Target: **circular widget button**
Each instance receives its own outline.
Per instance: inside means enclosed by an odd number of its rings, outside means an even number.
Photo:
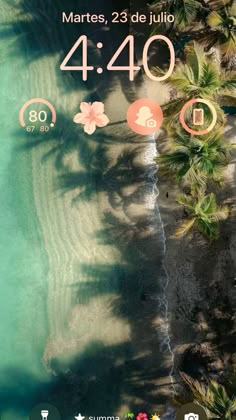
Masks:
[[[190,404],[183,405],[177,412],[176,420],[208,420],[205,410],[199,405],[194,403],[188,403]]]
[[[155,101],[148,99],[139,99],[130,105],[127,114],[127,120],[128,124],[133,131],[138,134],[143,135],[147,135],[155,133],[161,126],[163,121],[163,113],[161,108]]]
[[[210,101],[203,99],[192,99],[186,103],[183,107],[180,114],[180,121],[184,129],[189,133],[196,136],[197,135],[203,135],[207,134],[211,131],[212,131],[215,126],[217,122],[217,113],[214,107],[211,103]],[[188,108],[197,103],[201,103],[207,105],[211,112],[212,116],[212,121],[208,128],[201,130],[194,130],[189,127],[186,123],[185,118],[185,114]],[[197,123],[197,118],[195,124],[196,125],[201,125],[201,121]],[[203,120],[203,110],[202,113],[200,120],[202,118]]]
[[[61,416],[57,408],[47,403],[42,403],[40,404],[39,404],[33,408],[29,416],[29,420],[61,420]]]

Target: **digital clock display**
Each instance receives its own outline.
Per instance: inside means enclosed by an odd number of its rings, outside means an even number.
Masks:
[[[139,66],[135,65],[135,40],[133,35],[128,35],[111,58],[106,67],[108,71],[129,71],[129,81],[134,81],[135,72],[140,71],[141,67],[143,68],[146,74],[151,80],[158,81],[163,81],[169,78],[173,72],[175,64],[175,53],[173,45],[169,38],[163,35],[156,35],[151,37],[145,44],[142,56],[142,66]],[[60,69],[64,71],[81,71],[83,80],[86,81],[88,77],[88,71],[92,71],[96,68],[88,64],[88,36],[82,35],[71,49],[61,64]],[[150,70],[148,65],[149,47],[156,41],[164,41],[168,46],[170,54],[170,61],[169,68],[165,75],[158,77],[153,75]],[[80,46],[82,49],[82,55],[81,60],[82,64],[79,66],[72,66],[68,65],[69,61]],[[126,66],[116,65],[116,61],[125,48],[128,48],[129,52],[129,61]],[[96,71],[99,74],[103,73],[103,67],[98,67]],[[100,49],[103,48],[103,44],[99,41],[96,47]]]

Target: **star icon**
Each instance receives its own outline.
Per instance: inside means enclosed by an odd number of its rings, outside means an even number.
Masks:
[[[76,418],[74,419],[79,420],[83,420],[86,418],[79,413],[79,415],[74,417]]]

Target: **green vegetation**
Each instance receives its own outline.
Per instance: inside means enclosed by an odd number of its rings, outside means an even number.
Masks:
[[[236,33],[235,29],[236,25],[236,3],[231,0],[212,0],[208,3],[211,10],[208,15],[206,21],[210,29],[206,35],[203,39],[208,47],[218,46],[220,50],[222,56],[224,60],[229,60],[235,58],[236,52]]]
[[[183,130],[168,138],[168,144],[169,152],[165,154],[161,154],[156,160],[159,166],[160,171],[165,175],[170,175],[174,177],[178,183],[181,183],[185,186],[189,186],[193,195],[206,189],[208,179],[212,180],[220,185],[223,185],[225,167],[230,161],[231,153],[234,148],[234,144],[228,144],[224,142],[224,136],[222,130],[219,129],[217,132],[202,136],[192,136]]]
[[[191,25],[196,17],[199,10],[202,6],[200,0],[165,0],[163,1],[157,0],[152,3],[151,8],[155,13],[166,12],[170,14],[175,14],[175,22],[174,27],[180,30],[184,30]]]
[[[187,234],[193,229],[197,229],[211,240],[217,238],[219,234],[219,223],[227,218],[230,210],[225,206],[218,206],[216,196],[218,187],[223,187],[225,170],[230,162],[232,152],[235,147],[225,136],[225,126],[228,120],[223,107],[236,107],[236,72],[232,70],[236,52],[236,3],[231,0],[167,0],[152,2],[151,9],[158,13],[164,9],[170,13],[177,10],[175,24],[166,30],[176,34],[175,39],[184,40],[185,46],[182,50],[174,72],[167,82],[171,92],[171,100],[163,106],[165,118],[164,123],[166,144],[165,151],[156,160],[161,173],[173,177],[180,187],[187,188],[188,195],[177,196],[177,202],[184,206],[185,212],[188,216],[176,231],[177,237]],[[218,121],[215,127],[210,133],[200,136],[192,135],[184,131],[179,120],[181,110],[185,103],[192,98],[197,98],[210,101],[217,112]],[[205,122],[204,129],[211,123],[212,117],[210,110],[205,104],[197,103],[192,106],[204,110]],[[191,127],[193,107],[188,109],[185,115],[187,124]],[[153,72],[160,75],[161,69],[156,67]],[[160,28],[157,24],[152,31],[157,32]]]
[[[235,59],[236,51],[236,4],[234,0],[157,0],[152,3],[150,7],[155,13],[166,12],[175,15],[175,21],[166,28],[171,31],[171,35],[177,40],[185,39],[187,34],[193,40],[200,41],[209,50],[218,46],[222,59],[227,62]],[[158,33],[160,28],[159,24],[153,27],[153,33]]]
[[[216,418],[224,420],[231,420],[235,419],[236,411],[236,399],[234,395],[229,395],[224,386],[219,384],[216,382],[211,380],[207,385],[195,380],[184,374],[181,374],[182,377],[189,387],[192,392],[195,401],[201,405],[205,409],[207,414],[209,418]]]
[[[190,42],[185,49],[185,62],[178,65],[168,81],[169,87],[177,92],[176,98],[163,107],[166,118],[166,124],[167,128],[175,127],[179,120],[179,114],[183,106],[186,102],[186,97],[189,100],[193,98],[209,99],[217,111],[219,121],[224,124],[224,113],[220,106],[225,105],[236,104],[234,92],[236,88],[236,74],[231,71],[227,71],[222,69],[220,64],[217,60],[213,60],[211,56],[207,56],[202,45]]]
[[[185,195],[181,195],[177,197],[177,201],[184,206],[188,214],[187,220],[183,222],[176,232],[176,236],[178,237],[183,235],[189,231],[196,226],[200,232],[201,232],[207,237],[212,240],[217,238],[219,231],[219,227],[218,223],[222,220],[227,219],[229,211],[228,206],[223,206],[221,207],[217,205],[215,196],[212,192],[211,194],[203,195],[200,194],[194,197]]]

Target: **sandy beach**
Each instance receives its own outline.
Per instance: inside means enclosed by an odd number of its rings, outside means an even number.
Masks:
[[[64,193],[58,189],[58,174],[53,163],[53,158],[43,162],[43,158],[51,149],[51,143],[32,149],[34,189],[36,207],[43,234],[49,262],[48,287],[48,311],[50,334],[43,358],[44,365],[53,374],[73,374],[72,364],[81,357],[94,342],[95,349],[99,347],[100,342],[109,353],[120,346],[118,367],[128,372],[122,374],[122,381],[126,382],[134,368],[131,364],[136,364],[137,375],[149,369],[153,372],[151,378],[141,380],[143,390],[147,389],[143,395],[134,392],[135,387],[131,382],[123,396],[124,403],[120,405],[118,415],[136,405],[150,408],[150,403],[155,408],[166,394],[171,393],[169,373],[171,369],[172,356],[165,345],[167,328],[165,310],[161,309],[164,289],[168,281],[161,261],[165,251],[165,239],[161,220],[156,201],[155,178],[148,182],[148,172],[156,171],[153,162],[155,150],[155,140],[136,136],[128,129],[126,121],[126,111],[129,105],[117,81],[117,87],[110,93],[105,102],[105,107],[112,124],[103,130],[103,136],[109,140],[104,146],[94,144],[93,139],[86,138],[87,146],[96,155],[99,148],[104,148],[103,156],[109,157],[109,164],[106,170],[111,185],[104,189],[96,192],[96,200],[83,201],[78,196],[80,188],[74,188]],[[91,381],[104,382],[102,388],[106,387],[107,377],[101,375],[100,369],[109,369],[106,356],[98,371],[85,373],[80,385],[82,395],[89,389]],[[83,93],[76,92],[70,95],[64,95],[61,111],[73,115],[78,111],[77,103],[83,100]],[[63,156],[63,165],[73,174],[86,170],[75,150]],[[159,90],[158,100],[161,105],[166,99],[169,91],[163,87],[161,98],[159,89],[154,90],[148,85],[154,99]],[[137,282],[134,290],[133,286],[132,264],[138,264],[140,272],[137,276]],[[103,244],[108,234],[98,237],[98,232],[108,228],[110,242]],[[41,95],[40,82],[32,89],[36,97]],[[57,98],[56,86],[50,78],[50,87],[53,91],[52,97]],[[120,170],[123,178],[120,187],[112,184],[116,182]],[[146,84],[138,94],[143,97],[149,95]],[[126,317],[123,313],[121,295],[127,302]],[[94,278],[93,267],[100,267],[104,270]],[[127,171],[137,171],[138,176],[127,179]],[[140,296],[145,293],[149,302],[140,302]],[[126,153],[130,155],[130,164],[122,160]],[[131,247],[128,251],[129,259],[123,256],[129,242]],[[109,270],[115,277],[106,280]],[[137,95],[137,93],[126,91],[126,95]],[[40,68],[36,67],[38,75],[36,79],[40,78]],[[150,277],[150,270],[156,269]],[[98,409],[95,402],[94,413]],[[147,392],[152,386],[153,392]],[[116,387],[125,385],[117,383]]]

